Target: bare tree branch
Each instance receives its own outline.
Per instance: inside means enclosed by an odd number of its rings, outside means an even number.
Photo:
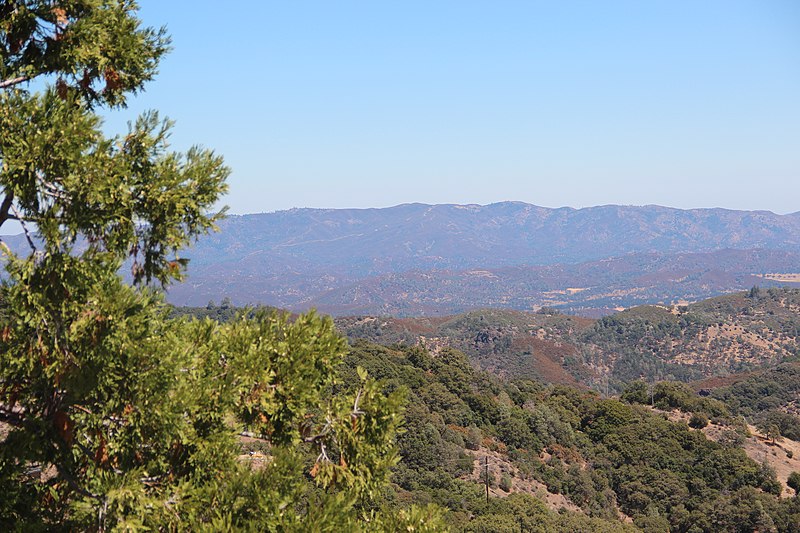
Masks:
[[[21,427],[23,423],[24,413],[20,410],[12,407],[10,408],[5,405],[0,405],[0,421],[1,421],[15,427]]]
[[[28,242],[34,253],[38,251],[37,250],[30,232],[24,220],[14,205],[12,204],[10,208],[13,211],[16,218],[21,224],[25,235]]]
[[[326,450],[324,443],[320,443],[320,447],[321,451],[317,458],[315,462],[319,463],[320,462],[331,462],[331,461],[328,456]]]
[[[41,174],[37,172],[36,176],[39,183],[41,183],[44,189],[41,192],[46,195],[54,198],[61,199],[68,199],[68,195],[59,187],[54,183],[46,180]]]
[[[25,82],[30,80],[30,76],[20,76],[18,77],[0,81],[0,89],[5,89]]]
[[[12,217],[9,216],[9,211],[12,205],[14,198],[13,192],[7,192],[5,197],[0,205],[0,227],[7,220]]]
[[[68,483],[71,488],[80,494],[86,497],[92,498],[96,500],[101,500],[101,496],[92,493],[81,487],[68,473],[67,469],[59,464],[54,464],[60,476]]]
[[[365,413],[359,409],[359,403],[362,397],[363,389],[359,389],[356,397],[354,401],[353,409],[351,413],[351,417],[354,418]]]
[[[332,421],[329,417],[325,425],[316,435],[304,437],[302,442],[311,443],[315,443],[327,436],[330,432],[332,425]]]

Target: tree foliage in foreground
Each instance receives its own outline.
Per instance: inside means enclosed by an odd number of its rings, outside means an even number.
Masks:
[[[2,245],[6,268],[0,301],[0,525],[3,529],[42,530],[176,529],[326,530],[436,528],[439,521],[434,508],[412,508],[388,514],[370,502],[381,490],[397,457],[393,438],[401,422],[402,391],[384,395],[362,370],[353,386],[333,395],[335,370],[346,348],[328,320],[309,314],[291,322],[286,316],[258,312],[223,325],[210,321],[172,319],[151,282],[165,286],[182,277],[186,262],[177,252],[212,227],[221,214],[212,210],[224,190],[228,171],[219,155],[196,147],[183,154],[168,150],[169,123],[150,112],[133,121],[126,135],[107,138],[95,110],[120,107],[152,77],[170,42],[163,31],[142,27],[136,17],[136,3],[126,0],[0,0],[0,227],[11,220],[21,225],[29,244],[25,251]],[[260,465],[241,459],[238,433],[245,426],[263,442],[268,454]],[[118,273],[125,260],[130,262],[134,286],[126,284]]]

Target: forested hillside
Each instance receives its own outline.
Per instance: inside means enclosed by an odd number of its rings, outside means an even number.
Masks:
[[[800,355],[800,289],[756,289],[686,305],[637,307],[595,320],[565,314],[546,308],[536,313],[495,310],[483,310],[450,317],[410,319],[366,317],[344,317],[336,319],[338,327],[352,339],[363,338],[387,345],[397,342],[420,343],[435,351],[447,345],[464,351],[476,365],[502,376],[523,376],[555,383],[581,383],[602,390],[621,391],[625,383],[639,379],[650,381],[672,379],[688,381],[749,370],[777,364]]]
[[[351,339],[367,339],[380,344],[391,345],[395,343],[422,344],[435,353],[448,346],[467,353],[473,363],[500,376],[516,376],[542,380],[553,383],[575,383],[581,376],[588,377],[589,369],[578,364],[578,348],[569,340],[594,324],[594,320],[572,316],[546,310],[536,313],[529,313],[486,309],[449,317],[410,319],[363,317],[344,317],[336,319],[337,327]]]
[[[404,431],[397,437],[401,461],[394,469],[386,497],[391,506],[437,504],[454,531],[698,531],[793,531],[800,526],[800,510],[791,475],[800,469],[794,450],[800,450],[800,421],[795,414],[800,378],[796,365],[799,291],[790,289],[753,290],[685,306],[636,308],[598,320],[566,315],[551,309],[530,313],[486,309],[452,317],[424,318],[353,317],[336,319],[337,327],[351,338],[351,348],[339,372],[344,390],[357,380],[357,368],[363,368],[388,391],[407,390]],[[665,380],[715,374],[722,375],[689,385]],[[232,308],[209,306],[181,312],[218,315]],[[624,390],[621,399],[603,395]],[[750,368],[750,373],[734,374],[738,368]],[[710,337],[708,331],[729,333]],[[487,462],[489,498],[486,503]]]
[[[669,378],[686,379],[744,371],[778,363],[800,355],[800,289],[774,289],[762,290],[755,288],[751,291],[711,299],[687,306],[677,306],[667,309],[659,307],[639,307],[600,320],[583,337],[587,363],[610,368],[612,375],[620,380]]]
[[[272,268],[283,265],[312,267],[324,264],[326,273],[348,272],[360,276],[411,270],[489,268],[526,264],[537,265],[583,262],[637,252],[652,253],[705,252],[727,249],[763,249],[800,251],[800,214],[780,215],[765,211],[741,211],[721,209],[700,209],[684,210],[658,206],[600,206],[581,209],[565,208],[552,209],[519,202],[501,202],[488,205],[441,205],[407,204],[381,209],[295,209],[270,213],[232,216],[222,223],[220,233],[203,240],[192,254],[199,270],[212,263],[239,265],[241,269]]]
[[[625,396],[632,404],[570,387],[547,385],[527,380],[501,380],[488,373],[475,371],[463,354],[447,348],[433,354],[420,347],[384,347],[362,342],[354,344],[342,370],[352,379],[356,365],[381,379],[388,391],[407,386],[409,393],[405,431],[398,439],[402,459],[393,476],[395,502],[433,502],[448,510],[455,531],[622,530],[625,523],[650,531],[752,531],[761,528],[790,531],[800,526],[798,499],[780,499],[781,488],[769,466],[750,460],[740,446],[748,431],[723,403],[684,394],[681,388],[658,387],[651,401],[664,409],[681,408],[712,417],[729,437],[718,444],[683,423],[669,421],[646,406],[637,405],[635,392]],[[490,501],[486,504],[483,482],[488,460]],[[546,513],[545,508],[560,509],[560,514]]]

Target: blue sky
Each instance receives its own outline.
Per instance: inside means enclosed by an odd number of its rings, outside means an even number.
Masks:
[[[107,129],[120,132],[137,111],[154,108],[177,121],[172,146],[183,150],[195,142],[219,151],[233,169],[227,203],[233,213],[263,212],[296,207],[382,207],[406,202],[475,203],[515,200],[553,207],[623,204],[764,209],[782,213],[800,211],[800,3],[794,0],[722,1],[524,1],[233,2],[141,0],[141,16],[145,24],[169,27],[175,50],[162,62],[160,75],[127,110],[109,115]]]

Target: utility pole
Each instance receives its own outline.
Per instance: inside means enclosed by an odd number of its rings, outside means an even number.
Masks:
[[[485,456],[485,480],[486,496],[486,500],[488,504],[489,498],[489,467],[488,456],[489,455]]]

